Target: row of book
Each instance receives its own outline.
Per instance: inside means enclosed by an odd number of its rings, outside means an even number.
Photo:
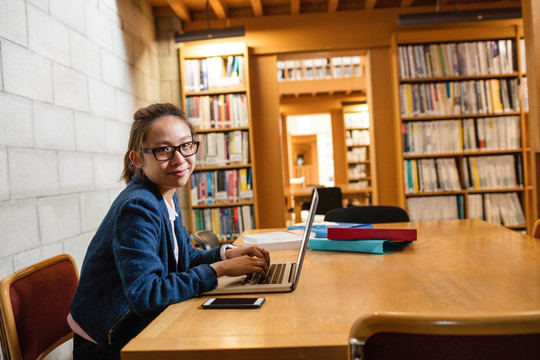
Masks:
[[[404,160],[404,170],[405,174],[404,178],[405,194],[426,193],[448,191],[458,191],[462,189],[456,163],[454,158],[441,158],[437,159]]]
[[[192,212],[195,230],[210,230],[214,232],[221,241],[232,241],[242,234],[243,231],[255,228],[255,222],[253,206],[249,205],[227,207],[217,208],[195,209]]]
[[[355,179],[359,180],[360,179],[364,179],[367,177],[366,166],[365,164],[349,164],[348,169],[348,175],[349,179]]]
[[[186,59],[184,62],[185,69],[184,87],[186,92],[193,92],[219,90],[234,88],[241,88],[244,83],[244,60],[243,56],[233,56],[221,57],[217,56],[200,59]]]
[[[200,205],[227,204],[253,199],[252,180],[252,173],[250,168],[209,171],[194,172],[190,178],[190,186],[191,202],[192,206]]]
[[[199,149],[196,155],[197,164],[201,166],[222,166],[232,164],[248,164],[250,160],[249,137],[249,132],[244,130],[236,130],[228,132],[220,132],[204,133],[197,135],[200,144]]]
[[[370,134],[368,130],[347,130],[346,133],[346,146],[367,145],[371,144],[370,143]]]
[[[348,162],[365,162],[367,159],[367,147],[354,147],[347,150],[347,154],[346,157]]]
[[[503,39],[499,40],[468,42],[409,45],[398,46],[398,51],[400,78],[406,79],[459,76],[472,76],[506,74],[517,72],[516,49],[515,42],[511,39]]]
[[[419,83],[407,83],[399,85],[400,101],[401,117],[436,116],[467,114],[483,114],[516,112],[520,111],[519,83],[517,78],[504,78],[502,79],[491,79],[460,81]]]
[[[510,226],[514,225],[523,226],[526,222],[522,206],[516,192],[510,192],[508,193],[469,194],[467,198],[467,218],[484,220],[494,224]],[[421,221],[463,219],[465,218],[464,205],[464,195],[452,195],[450,196],[416,197],[407,199],[407,209],[411,221]]]
[[[446,220],[461,219],[465,219],[464,204],[464,195],[453,195],[451,196],[412,197],[407,199],[407,210],[410,220],[414,222],[423,221]]]
[[[466,157],[462,159],[463,178],[466,189],[475,189],[479,190],[486,189],[499,189],[520,187],[523,186],[523,177],[522,158],[521,154],[510,155],[484,156],[476,156]]]
[[[370,124],[369,123],[369,113],[367,109],[367,105],[365,106],[366,110],[364,111],[352,112],[348,112],[344,113],[344,121],[346,129],[363,128],[369,128]]]
[[[202,129],[220,129],[240,127],[244,127],[249,126],[249,115],[246,94],[223,94],[211,96],[190,96],[186,98],[186,114],[195,128]]]
[[[502,116],[500,117],[490,117],[471,119],[455,119],[431,121],[414,121],[402,123],[402,130],[403,150],[405,155],[417,155],[436,154],[457,153],[465,151],[500,150],[512,150],[521,148],[521,128],[519,116]]]
[[[463,186],[460,179],[458,168],[455,158],[421,159],[403,160],[405,194],[427,193],[447,191],[459,191],[463,189],[480,190],[514,188],[523,186],[522,165],[522,159],[521,154],[510,155],[482,156],[476,156],[464,157],[461,161],[461,168],[463,175]]]
[[[278,81],[295,81],[321,79],[360,77],[363,75],[360,56],[345,56],[343,57],[317,58],[298,60],[278,60],[276,65],[277,69],[277,75]]]
[[[514,191],[509,193],[477,194],[470,194],[467,199],[468,218],[474,218],[484,220],[494,224],[510,226],[515,225],[524,225],[526,222],[522,207],[517,194]]]

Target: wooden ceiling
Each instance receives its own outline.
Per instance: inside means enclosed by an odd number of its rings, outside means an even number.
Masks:
[[[156,16],[176,14],[183,22],[204,21],[208,10],[209,19],[233,19],[274,16],[279,15],[296,15],[314,13],[328,13],[348,11],[368,11],[380,9],[392,9],[401,8],[409,10],[414,8],[433,9],[430,11],[450,11],[458,9],[483,9],[507,7],[521,7],[521,0],[147,0],[152,7]]]

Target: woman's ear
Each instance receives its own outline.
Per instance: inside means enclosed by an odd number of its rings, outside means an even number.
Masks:
[[[129,154],[129,158],[130,160],[133,165],[134,166],[138,168],[142,168],[143,164],[143,162],[141,158],[140,153],[131,150]]]

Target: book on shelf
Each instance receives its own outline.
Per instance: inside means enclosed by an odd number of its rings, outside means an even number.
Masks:
[[[190,186],[191,204],[196,206],[199,205],[228,204],[241,201],[251,200],[253,197],[251,172],[251,168],[244,168],[240,169],[236,169],[205,171],[198,171],[193,173],[190,178]]]
[[[496,79],[470,80],[439,82],[413,83],[403,83],[399,85],[400,109],[402,117],[439,116],[519,112],[520,108],[517,78],[506,78]]]
[[[197,163],[200,166],[224,166],[234,164],[248,164],[250,160],[249,137],[249,132],[246,130],[237,130],[228,132],[220,132],[202,133],[197,135],[200,142],[199,150],[196,155]]]
[[[191,211],[194,219],[195,230],[212,230],[220,239],[220,241],[230,241],[236,239],[243,231],[255,228],[253,206],[249,205],[245,205],[241,206],[233,206],[217,208],[213,208],[195,209]]]
[[[403,151],[405,155],[421,155],[455,153],[466,151],[499,150],[516,150],[521,148],[520,116],[501,116],[499,117],[487,117],[425,121],[410,121],[402,123],[402,135]]]
[[[442,158],[436,159],[430,158],[428,159],[420,159],[404,160],[404,168],[405,174],[404,178],[405,184],[405,194],[424,193],[447,191],[460,191],[461,187],[458,170],[454,158]]]
[[[448,196],[411,197],[407,198],[407,208],[409,215],[411,221],[451,220],[452,219],[463,219],[465,214],[464,207],[464,195],[446,195]]]
[[[186,75],[184,86],[187,92],[193,92],[219,90],[239,88],[243,86],[243,56],[229,56],[225,58],[217,56],[200,59],[184,59],[184,71]]]
[[[527,77],[523,77],[522,79],[521,77],[521,91],[523,95],[523,107],[525,111],[529,111],[529,101],[528,92]]]
[[[487,221],[498,225],[515,226],[519,226],[525,224],[525,218],[522,207],[516,192],[512,192],[508,193],[470,194],[468,198],[468,217]]]
[[[369,128],[369,112],[367,106],[365,111],[344,112],[344,117],[345,127],[348,129],[365,129]]]
[[[465,185],[465,189],[499,189],[521,187],[523,186],[522,169],[522,158],[521,154],[507,155],[479,156],[473,156],[462,158],[462,171],[466,180]]]
[[[223,129],[239,127],[245,127],[249,125],[248,107],[246,94],[240,93],[238,94],[227,94],[196,96],[188,96],[185,101],[186,105],[186,115],[195,128],[200,129]]]
[[[436,77],[492,75],[511,74],[517,71],[516,52],[514,39],[503,39],[499,40],[474,41],[428,44],[402,45],[398,46],[399,75],[401,79],[430,78]]]

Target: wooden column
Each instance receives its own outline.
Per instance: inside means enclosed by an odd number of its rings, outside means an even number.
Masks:
[[[537,0],[522,0],[522,6],[524,33],[526,45],[527,79],[528,83],[529,105],[529,122],[531,149],[532,153],[531,166],[534,187],[533,191],[534,211],[534,218],[538,218],[540,211],[538,207],[540,203],[540,195],[538,190],[540,185],[540,2]]]
[[[377,185],[372,185],[378,189],[378,205],[404,206],[403,184],[400,165],[397,154],[401,151],[399,142],[400,128],[395,126],[393,107],[399,107],[398,103],[392,104],[399,100],[393,96],[393,82],[392,78],[393,68],[391,51],[389,47],[371,49],[368,54],[367,75],[367,93],[370,116],[373,122],[374,141],[376,152]]]
[[[285,217],[286,213],[284,191],[284,175],[281,161],[283,148],[281,138],[278,89],[276,73],[276,57],[272,55],[252,56],[250,60],[250,71],[253,76],[251,84],[251,102],[254,149],[254,164],[256,171],[256,177],[259,217],[257,228],[272,228],[285,227]]]

